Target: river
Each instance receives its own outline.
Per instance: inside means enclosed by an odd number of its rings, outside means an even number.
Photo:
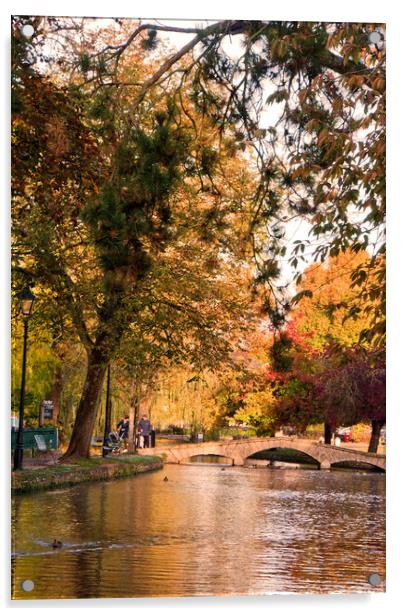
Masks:
[[[71,488],[16,496],[12,506],[14,597],[23,599],[266,594],[273,593],[342,593],[385,591],[385,475],[372,473],[232,467],[205,465],[167,465],[160,471],[115,481],[82,484]],[[368,583],[368,575],[379,572],[382,582],[373,588]],[[33,581],[34,589],[27,593],[20,587],[25,580]],[[55,538],[63,542],[60,550],[50,546]]]

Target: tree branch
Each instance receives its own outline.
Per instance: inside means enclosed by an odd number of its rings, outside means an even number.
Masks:
[[[194,30],[198,35],[185,45],[164,62],[160,68],[146,81],[144,83],[137,97],[134,102],[131,112],[134,113],[144,98],[147,92],[152,86],[156,84],[161,77],[176,63],[200,42],[206,37],[212,34],[222,33],[231,34],[236,34],[242,32],[243,29],[242,22],[225,21],[209,26],[203,30]],[[179,29],[171,28],[171,31],[183,31]]]

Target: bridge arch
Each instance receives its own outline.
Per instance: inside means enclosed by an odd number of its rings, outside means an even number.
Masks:
[[[229,445],[227,449],[231,449],[233,452],[232,456],[236,465],[242,465],[246,459],[255,454],[265,450],[279,449],[289,449],[304,454],[313,460],[314,464],[320,466],[325,459],[323,456],[327,452],[321,450],[319,445],[307,440],[283,439],[273,438],[266,438],[254,439],[240,443]]]
[[[249,455],[244,461],[261,459],[269,461],[282,461],[297,464],[311,464],[320,469],[321,461],[310,452],[308,453],[302,448],[297,447],[293,443],[292,447],[279,446],[277,445],[269,447],[263,447],[259,450]],[[263,454],[266,452],[272,454],[268,457],[253,457],[259,454]]]
[[[340,469],[344,468],[350,470],[356,469],[357,470],[365,470],[369,472],[374,472],[385,473],[385,469],[380,465],[365,461],[347,458],[339,460],[331,463],[331,469]]]
[[[228,457],[222,453],[196,453],[180,459],[180,464],[208,464],[229,465],[233,465],[234,461],[232,457]]]

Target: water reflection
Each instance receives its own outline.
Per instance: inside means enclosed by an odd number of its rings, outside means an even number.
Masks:
[[[233,466],[233,459],[227,457],[214,454],[202,454],[200,455],[195,455],[188,458],[181,462],[181,464],[204,464],[224,466]]]
[[[385,478],[381,475],[290,470],[252,469],[233,467],[222,470],[219,466],[168,465],[162,471],[129,479],[77,486],[73,488],[16,497],[13,508],[15,598],[59,598],[258,594],[274,592],[363,592],[384,590],[384,584],[372,589],[367,582],[368,575],[375,571],[385,578]],[[36,586],[30,594],[21,590],[21,581],[32,579]],[[62,550],[53,550],[50,546],[55,537],[64,541]]]

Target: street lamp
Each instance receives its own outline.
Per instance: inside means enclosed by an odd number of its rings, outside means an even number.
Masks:
[[[104,432],[102,452],[102,457],[107,457],[109,450],[109,434],[111,430],[111,402],[110,387],[111,373],[110,362],[107,369],[107,379],[106,400],[105,419]]]
[[[14,455],[14,470],[22,470],[23,452],[23,435],[24,413],[25,391],[26,363],[28,331],[28,322],[31,315],[36,298],[31,291],[29,287],[26,287],[19,297],[21,310],[24,321],[24,342],[23,349],[22,372],[19,411],[19,421],[18,430]]]

